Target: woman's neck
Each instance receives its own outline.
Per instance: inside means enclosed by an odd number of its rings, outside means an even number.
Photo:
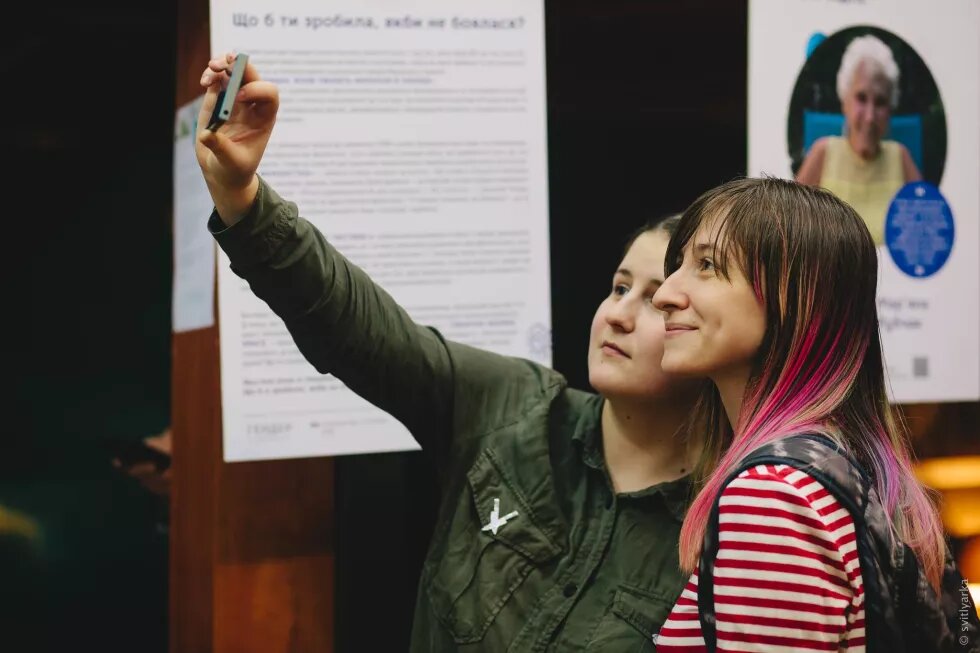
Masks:
[[[847,140],[850,148],[857,157],[866,162],[871,162],[877,157],[881,149],[880,142],[870,146],[871,147],[862,147],[861,144],[857,143],[849,137]]]
[[[667,397],[657,400],[646,398],[607,398],[604,402],[601,419],[603,447],[606,465],[616,493],[638,491],[659,483],[675,480],[689,474],[700,452],[689,446],[686,434],[682,432],[682,427],[693,406],[693,397]]]
[[[732,371],[714,376],[712,380],[718,389],[721,400],[733,432],[737,432],[743,404],[745,391],[748,382],[749,372],[745,371]]]

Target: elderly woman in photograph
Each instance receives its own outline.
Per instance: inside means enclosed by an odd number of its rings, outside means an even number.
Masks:
[[[906,147],[900,143],[886,139],[891,113],[898,101],[899,68],[889,47],[875,36],[867,35],[853,39],[844,52],[837,76],[837,90],[845,120],[844,137],[823,137],[813,143],[799,170],[796,181],[826,188],[855,208],[868,227],[877,246],[884,241],[884,220],[890,201],[905,183],[921,180],[921,176]]]

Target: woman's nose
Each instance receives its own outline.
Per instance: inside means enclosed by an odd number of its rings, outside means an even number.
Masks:
[[[870,103],[866,103],[860,106],[859,113],[859,118],[862,123],[869,123],[873,121],[874,117],[874,108]]]
[[[653,303],[656,308],[669,314],[674,311],[686,308],[688,304],[688,297],[685,291],[678,270],[667,277],[662,285],[658,288],[653,297]]]
[[[635,303],[630,296],[625,296],[613,305],[606,314],[606,320],[608,324],[620,328],[625,331],[632,331],[635,323]]]

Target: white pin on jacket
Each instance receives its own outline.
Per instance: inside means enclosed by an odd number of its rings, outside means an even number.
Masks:
[[[484,531],[491,531],[495,536],[500,528],[510,520],[518,516],[518,511],[513,511],[502,517],[499,516],[500,508],[500,500],[496,497],[494,500],[494,506],[489,517],[489,523],[483,526],[481,530]]]

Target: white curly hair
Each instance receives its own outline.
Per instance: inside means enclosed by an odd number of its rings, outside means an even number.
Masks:
[[[848,91],[856,73],[861,66],[865,66],[866,73],[873,77],[881,77],[888,81],[891,89],[891,108],[897,107],[899,96],[899,69],[891,49],[877,37],[870,35],[855,37],[848,45],[843,54],[837,76],[837,93],[842,103]]]

